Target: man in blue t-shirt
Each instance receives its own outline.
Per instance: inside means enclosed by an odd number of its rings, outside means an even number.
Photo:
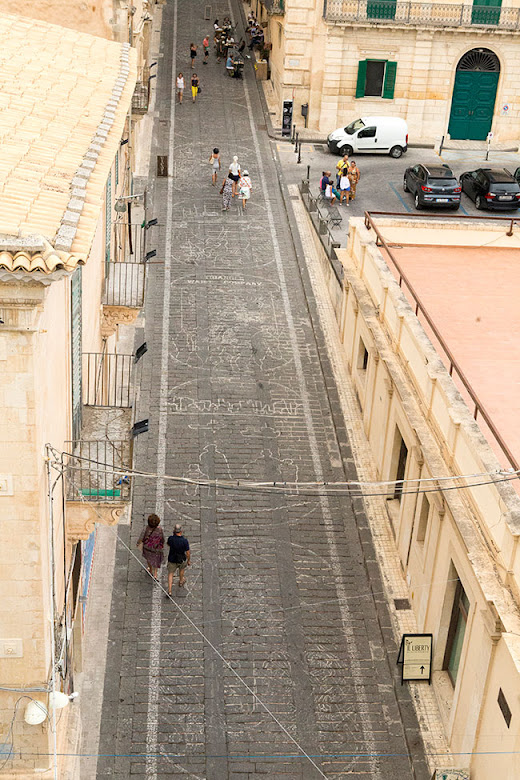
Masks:
[[[191,557],[190,549],[188,540],[182,534],[182,528],[179,524],[175,524],[173,535],[168,538],[167,543],[170,549],[168,556],[168,595],[171,596],[172,587],[174,575],[178,570],[179,574],[179,587],[184,587],[185,583],[185,571],[186,567],[191,565],[190,557]]]

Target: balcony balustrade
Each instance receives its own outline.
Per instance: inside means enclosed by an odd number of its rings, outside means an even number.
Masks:
[[[339,23],[359,22],[371,24],[389,24],[393,25],[468,28],[472,29],[486,27],[520,32],[520,8],[450,3],[441,3],[407,2],[388,0],[324,0],[323,16],[326,22]]]
[[[85,406],[108,407],[124,409],[132,407],[132,379],[135,360],[134,355],[102,352],[104,353],[82,353],[82,370],[83,402]]]

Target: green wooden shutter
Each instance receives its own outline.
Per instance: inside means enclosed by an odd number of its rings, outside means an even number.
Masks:
[[[365,88],[367,65],[367,60],[363,60],[358,62],[358,71],[357,82],[355,98],[364,97],[365,93]]]
[[[111,255],[111,230],[112,208],[112,175],[110,170],[110,172],[107,180],[105,196],[106,194],[105,215],[105,276],[108,276],[109,266]]]
[[[396,78],[397,62],[387,61],[385,70],[385,74],[382,97],[386,99],[393,99],[394,95],[394,91]]]
[[[115,183],[116,187],[118,186],[119,182],[119,149],[116,153],[115,162]]]
[[[74,440],[80,439],[82,412],[82,269],[80,265],[73,273],[71,279],[71,369],[72,385],[71,389],[72,403],[72,436]]]

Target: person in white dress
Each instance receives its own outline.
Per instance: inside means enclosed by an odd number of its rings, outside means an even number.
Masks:
[[[245,210],[247,201],[250,197],[252,186],[251,180],[246,169],[242,174],[239,184],[239,192],[242,199],[243,205],[243,210]]]
[[[177,94],[179,99],[179,103],[182,104],[183,97],[183,93],[185,85],[183,74],[182,72],[179,72],[176,81]]]

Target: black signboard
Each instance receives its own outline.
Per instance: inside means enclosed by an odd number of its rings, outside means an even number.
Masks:
[[[292,128],[293,108],[293,100],[284,100],[283,105],[282,128],[282,136],[290,136]]]

